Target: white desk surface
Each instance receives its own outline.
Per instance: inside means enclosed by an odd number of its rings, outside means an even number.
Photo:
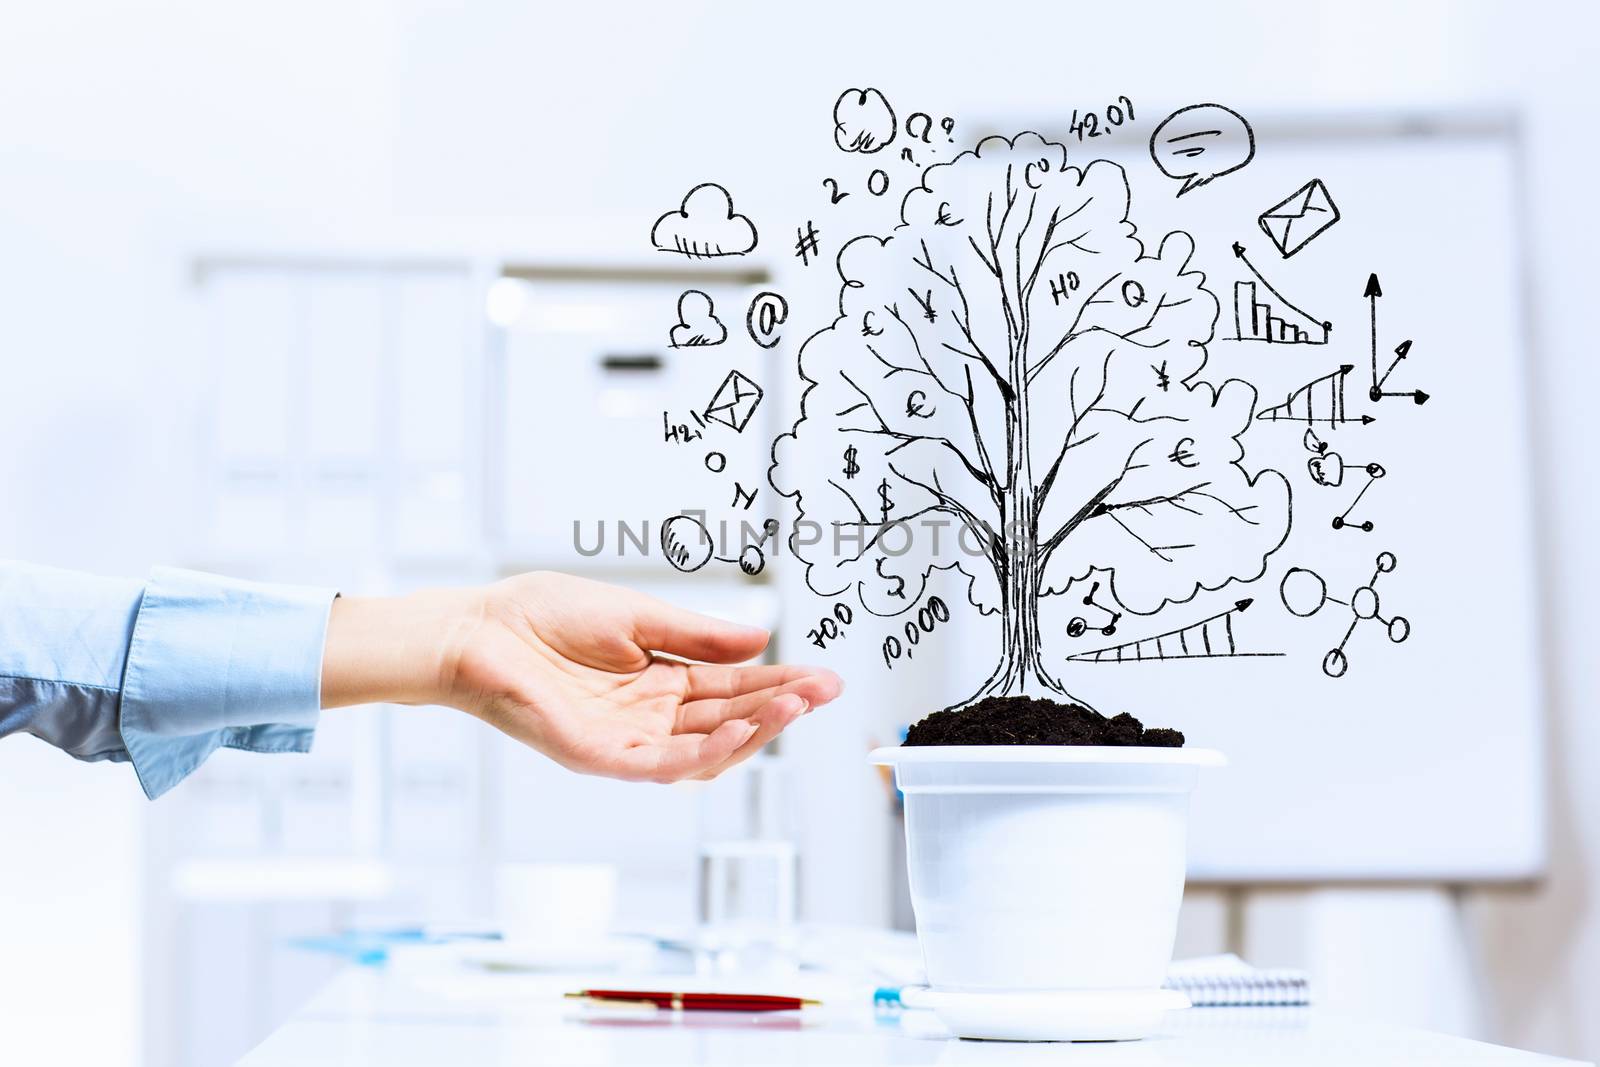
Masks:
[[[482,974],[444,978],[394,969],[350,968],[243,1059],[240,1067],[317,1067],[329,1065],[488,1067],[492,1065],[724,1065],[746,1067],[771,1064],[846,1065],[1087,1064],[1305,1067],[1433,1064],[1550,1067],[1566,1061],[1427,1032],[1328,1017],[1308,1009],[1192,1009],[1171,1015],[1162,1035],[1136,1042],[1093,1044],[1016,1044],[952,1040],[927,1011],[876,1017],[867,1006],[829,1004],[795,1015],[661,1015],[598,1011],[559,999],[558,990],[603,984],[574,977]],[[674,979],[629,976],[627,985],[670,989]]]

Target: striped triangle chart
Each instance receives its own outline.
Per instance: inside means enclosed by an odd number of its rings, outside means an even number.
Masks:
[[[1285,653],[1242,651],[1238,648],[1233,631],[1233,618],[1250,607],[1254,599],[1241,599],[1232,608],[1187,626],[1149,637],[1067,657],[1068,662],[1117,663],[1194,659],[1249,657],[1278,657]]]

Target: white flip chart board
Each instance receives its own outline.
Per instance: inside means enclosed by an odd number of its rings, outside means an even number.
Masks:
[[[1199,880],[1510,880],[1538,875],[1545,851],[1542,691],[1538,660],[1533,482],[1524,396],[1530,355],[1521,310],[1515,131],[1493,122],[1433,121],[1318,128],[1258,121],[1253,161],[1179,197],[1178,184],[1151,165],[1147,128],[1083,142],[1058,130],[1040,131],[1068,143],[1074,164],[1110,157],[1127,168],[1138,235],[1152,251],[1168,230],[1187,230],[1221,311],[1202,378],[1215,383],[1237,376],[1259,389],[1245,467],[1279,470],[1293,488],[1293,527],[1259,580],[1233,583],[1147,617],[1125,614],[1115,621],[1074,590],[1044,600],[1039,614],[1064,685],[1105,713],[1128,710],[1151,724],[1182,728],[1191,744],[1222,749],[1231,766],[1206,776],[1194,798],[1190,874]],[[1314,182],[1311,197],[1332,199],[1340,218],[1286,258],[1258,219]],[[949,683],[954,693],[972,691],[993,668],[997,623],[968,612]]]

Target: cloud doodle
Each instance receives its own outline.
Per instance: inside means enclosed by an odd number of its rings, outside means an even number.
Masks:
[[[680,209],[664,213],[654,224],[651,234],[652,244],[659,250],[697,257],[744,255],[756,248],[758,237],[756,228],[748,217],[735,212],[729,191],[715,183],[702,183],[685,194]]]
[[[669,335],[671,347],[697,347],[719,345],[727,339],[727,329],[715,314],[712,298],[703,291],[691,289],[682,293],[677,303],[678,323],[671,328]]]
[[[847,152],[876,153],[893,141],[897,131],[897,121],[893,111],[883,94],[877,89],[852,89],[846,90],[837,100],[833,112],[835,127],[835,142],[839,149]]]

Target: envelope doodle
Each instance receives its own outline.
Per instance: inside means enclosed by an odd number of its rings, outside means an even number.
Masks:
[[[1258,220],[1261,229],[1274,243],[1284,258],[1292,257],[1307,244],[1339,221],[1341,216],[1324,183],[1319,179],[1313,179],[1281,202],[1261,214]]]
[[[722,424],[742,433],[752,417],[763,396],[763,389],[739,370],[731,370],[714,395],[705,412],[705,420]]]

